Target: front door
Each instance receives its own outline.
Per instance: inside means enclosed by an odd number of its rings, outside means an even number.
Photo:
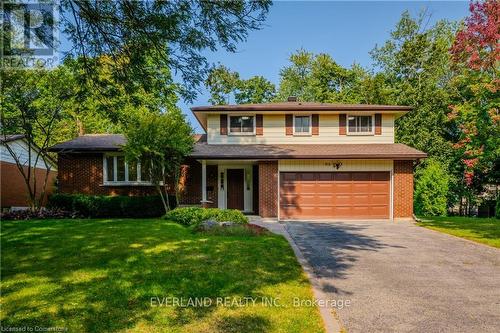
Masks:
[[[244,169],[227,169],[227,209],[233,209],[244,210]]]

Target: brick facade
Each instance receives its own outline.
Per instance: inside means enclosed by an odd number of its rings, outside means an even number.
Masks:
[[[29,196],[25,181],[16,164],[0,161],[0,176],[1,192],[0,196],[1,200],[1,207],[25,207],[29,206],[28,196]],[[46,169],[36,168],[34,178],[32,174],[32,180],[36,177],[36,195],[38,198],[41,194],[46,174]],[[48,176],[44,199],[53,192],[55,184],[57,172],[55,171],[50,171]],[[28,169],[26,166],[24,169],[25,174],[27,174]]]
[[[394,162],[394,197],[393,201],[394,207],[394,218],[411,218],[413,214],[413,161],[409,160],[398,160]]]
[[[278,161],[260,161],[258,166],[259,188],[259,215],[262,217],[276,217],[278,209]]]
[[[152,186],[108,186],[103,185],[103,157],[102,153],[85,154],[59,154],[58,159],[58,191],[61,193],[77,193],[93,195],[127,195],[131,196],[152,195],[157,195],[156,189]],[[201,200],[201,164],[195,160],[191,160],[183,167],[185,179],[181,180],[184,183],[180,193],[180,204],[187,204],[192,205],[199,204]],[[217,169],[215,165],[215,171],[211,168],[207,168],[207,175],[211,175],[212,179],[215,173],[215,189],[217,188]],[[215,199],[217,195],[215,190]]]

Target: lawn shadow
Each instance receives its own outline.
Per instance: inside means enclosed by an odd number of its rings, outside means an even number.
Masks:
[[[490,218],[481,218],[459,217],[424,217],[419,225],[427,227],[442,228],[452,230],[458,232],[458,236],[463,231],[471,235],[475,235],[479,238],[483,238],[489,240],[496,240],[500,239],[500,219]]]
[[[217,307],[196,308],[192,314],[183,316],[181,309],[151,307],[151,297],[234,297],[261,296],[261,288],[291,281],[307,282],[292,252],[284,238],[271,235],[256,237],[208,237],[193,235],[183,227],[159,220],[47,220],[6,222],[2,226],[2,295],[3,299],[2,326],[36,326],[49,327],[58,326],[69,327],[71,331],[102,332],[114,332],[132,328],[139,323],[152,321],[159,316],[166,327],[171,325],[181,331],[183,326],[210,315]],[[253,316],[221,318],[218,323],[219,327],[252,327],[256,332],[265,330],[267,324],[264,318]]]

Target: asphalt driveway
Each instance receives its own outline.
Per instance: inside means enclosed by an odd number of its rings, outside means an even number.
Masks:
[[[409,222],[286,222],[286,228],[313,269],[315,278],[319,280],[320,287],[330,300],[350,302],[349,306],[335,310],[343,326],[350,332],[500,332],[500,250],[466,241],[417,226]]]

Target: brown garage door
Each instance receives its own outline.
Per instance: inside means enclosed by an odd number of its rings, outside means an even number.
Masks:
[[[282,172],[280,176],[280,218],[286,218],[371,218],[376,219],[389,218],[390,192],[390,172]]]

